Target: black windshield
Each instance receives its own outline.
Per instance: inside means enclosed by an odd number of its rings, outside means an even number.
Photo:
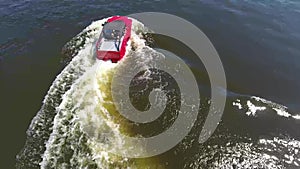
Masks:
[[[104,25],[103,30],[103,36],[107,39],[117,39],[122,37],[124,33],[125,27],[126,26],[124,22],[119,20],[115,20],[117,21],[113,21],[108,23]]]

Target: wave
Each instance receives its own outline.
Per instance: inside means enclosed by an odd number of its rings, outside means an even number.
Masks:
[[[258,116],[258,113],[267,110],[267,108],[273,110],[277,115],[282,117],[289,118],[296,120],[300,120],[300,114],[293,113],[289,112],[287,107],[259,97],[255,96],[251,96],[250,99],[248,99],[241,101],[241,99],[236,99],[236,100],[232,102],[232,105],[237,107],[238,109],[242,110],[242,109],[246,110],[246,115],[250,116],[254,116],[254,117]]]

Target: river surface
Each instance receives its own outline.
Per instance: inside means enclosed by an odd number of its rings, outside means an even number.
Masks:
[[[129,167],[134,168],[228,168],[232,167],[243,168],[299,168],[300,164],[300,79],[298,73],[300,69],[300,2],[296,0],[272,0],[251,1],[245,0],[237,1],[181,0],[177,1],[169,0],[145,1],[135,0],[123,1],[111,0],[86,1],[70,0],[56,1],[40,0],[0,0],[0,93],[2,138],[1,143],[2,151],[0,168],[53,168],[57,167],[76,168],[80,167],[99,168]],[[116,128],[108,122],[110,117],[103,117],[103,123],[94,131],[109,133],[114,130],[113,135],[102,136],[110,141],[99,144],[89,144],[90,137],[86,135],[90,129],[90,123],[84,115],[90,113],[88,105],[94,105],[95,113],[102,117],[104,108],[111,115],[116,115],[116,110],[107,103],[88,101],[97,92],[111,100],[108,88],[113,72],[119,69],[115,64],[95,60],[93,50],[95,41],[99,35],[104,18],[114,15],[127,15],[139,12],[164,12],[179,16],[191,22],[203,31],[212,42],[219,54],[225,70],[227,81],[227,101],[222,120],[213,136],[204,144],[195,143],[206,116],[199,116],[189,136],[168,152],[151,158],[141,159],[129,159],[115,156],[107,153],[107,147],[117,147]],[[140,53],[131,55],[147,59],[149,53],[155,53],[154,46],[171,51],[181,58],[189,65],[196,77],[200,90],[204,93],[209,93],[209,84],[202,64],[194,61],[193,53],[178,42],[166,37],[153,34],[154,45],[147,47],[140,46]],[[146,128],[141,131],[124,123],[120,129],[129,133],[142,132],[152,136],[160,127],[154,127],[153,131]],[[201,103],[203,112],[207,111],[209,104],[209,94],[204,94]],[[146,103],[142,100],[133,103],[144,108]],[[172,118],[168,121],[163,121],[163,127],[173,123]],[[135,64],[124,60],[123,68]],[[97,84],[98,88],[94,89],[87,86]],[[138,37],[135,42],[142,42]],[[143,149],[137,145],[137,149]]]

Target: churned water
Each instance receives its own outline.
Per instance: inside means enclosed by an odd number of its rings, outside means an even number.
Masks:
[[[9,152],[3,160],[18,168],[183,168],[300,168],[300,137],[299,126],[300,114],[299,95],[300,81],[296,73],[300,71],[300,53],[299,49],[300,39],[300,3],[296,1],[245,1],[167,1],[91,1],[87,2],[75,1],[6,1],[0,2],[1,44],[0,51],[1,105],[4,118],[2,125],[5,151]],[[140,126],[131,123],[119,116],[112,102],[110,86],[114,71],[121,71],[128,66],[144,64],[158,53],[154,48],[162,48],[173,52],[188,64],[196,77],[201,94],[201,109],[197,121],[188,136],[172,149],[158,156],[140,159],[134,159],[117,156],[111,153],[111,149],[136,149],[137,153],[145,147],[133,143],[124,145],[119,134],[151,136],[161,132],[172,124],[177,115],[170,112],[171,116],[166,115],[167,120],[162,120],[160,127],[157,123],[147,126]],[[176,40],[161,35],[151,34],[151,38],[145,36],[148,30],[136,20],[126,59],[117,64],[95,60],[95,42],[99,35],[106,17],[117,14],[124,15],[145,11],[167,12],[186,19],[200,28],[210,39],[216,48],[224,65],[228,85],[226,107],[221,121],[217,129],[210,139],[201,145],[197,141],[210,104],[209,93],[209,80],[201,62],[195,61],[194,53]],[[140,100],[133,100],[135,106],[145,110],[148,100],[139,96]],[[146,87],[142,84],[134,86],[136,90]],[[9,144],[15,144],[9,148]]]

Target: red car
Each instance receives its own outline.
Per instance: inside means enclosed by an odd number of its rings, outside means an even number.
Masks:
[[[105,24],[104,23],[103,28],[99,38],[96,44],[96,54],[98,59],[103,60],[110,60],[115,63],[122,59],[124,56],[126,51],[126,47],[131,35],[132,20],[127,17],[123,16],[114,16],[110,18],[109,18]]]

